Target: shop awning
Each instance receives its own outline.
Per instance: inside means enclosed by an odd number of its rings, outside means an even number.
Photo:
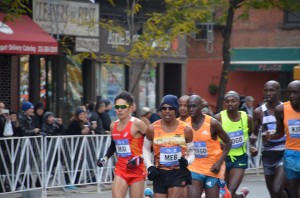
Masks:
[[[231,61],[229,71],[264,71],[262,72],[269,71],[292,71],[294,66],[300,64],[300,48],[236,48],[232,50],[231,57]]]
[[[30,54],[51,55],[58,54],[58,42],[46,32],[37,24],[29,17],[24,15],[19,18],[12,21],[7,22],[3,23],[4,14],[0,12],[0,54]]]

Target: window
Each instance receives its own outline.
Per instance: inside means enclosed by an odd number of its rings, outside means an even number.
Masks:
[[[285,12],[284,19],[284,28],[290,29],[295,28],[300,28],[300,9],[299,11],[291,12]]]

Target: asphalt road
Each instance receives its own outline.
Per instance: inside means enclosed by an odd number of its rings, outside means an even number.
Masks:
[[[248,187],[250,191],[249,196],[248,194],[247,198],[268,198],[269,194],[266,188],[264,178],[262,174],[258,175],[252,174],[254,175],[246,175],[243,180],[242,185],[241,183],[240,188],[244,187]],[[58,197],[67,198],[83,198],[81,197],[88,198],[111,198],[111,191],[109,190],[102,192],[98,193],[96,192],[97,188],[95,186],[94,188],[94,192],[92,192],[91,193],[92,189],[91,187],[87,187],[83,188],[79,188],[81,189],[73,192],[64,193],[64,195]],[[53,196],[49,195],[49,197],[55,197],[57,198],[57,196]],[[87,192],[84,190],[90,191],[91,192]]]

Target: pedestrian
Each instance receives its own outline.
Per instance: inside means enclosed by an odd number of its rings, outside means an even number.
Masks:
[[[276,126],[276,132],[272,134],[269,131],[264,134],[265,136],[264,141],[273,140],[281,138],[286,134],[286,140],[285,145],[286,149],[283,156],[283,160],[286,178],[287,178],[287,185],[288,193],[290,198],[299,198],[300,196],[300,146],[299,148],[300,140],[300,80],[296,80],[289,83],[287,87],[287,93],[289,100],[280,105],[276,106],[275,110]]]
[[[245,99],[245,101],[242,105],[240,109],[241,111],[245,111],[248,115],[253,116],[253,110],[254,110],[253,106],[254,98],[251,96],[246,96]]]
[[[179,105],[179,115],[178,119],[187,123],[190,123],[191,122],[191,118],[188,113],[187,102],[189,98],[189,96],[188,95],[184,95],[180,97],[178,101]]]
[[[125,198],[129,187],[129,194],[131,198],[138,198],[143,197],[144,187],[144,183],[146,176],[146,172],[144,163],[142,157],[142,148],[147,127],[144,122],[137,118],[132,116],[132,110],[134,102],[134,99],[131,93],[124,91],[116,96],[114,101],[115,105],[114,107],[119,120],[113,121],[110,128],[111,130],[111,143],[104,157],[103,157],[97,161],[97,166],[102,167],[111,156],[116,152],[117,154],[117,161],[115,167],[115,177],[112,186],[112,197]]]
[[[286,191],[284,190],[286,182],[283,164],[283,156],[285,149],[285,135],[283,137],[277,140],[264,141],[262,144],[262,163],[264,170],[265,181],[270,194],[271,198],[282,197],[287,197]],[[283,103],[279,100],[280,94],[280,84],[276,81],[272,80],[265,83],[264,87],[263,92],[265,103],[255,109],[253,117],[253,135],[251,135],[250,140],[253,147],[255,147],[255,144],[260,131],[260,128],[262,134],[269,131],[275,132],[276,128],[276,119],[274,114],[276,105],[277,106]]]
[[[201,195],[204,189],[206,197],[219,197],[219,180],[224,179],[225,163],[225,159],[230,149],[231,145],[231,141],[229,137],[222,127],[220,122],[208,115],[202,113],[203,106],[204,105],[202,98],[198,95],[191,95],[188,100],[187,104],[188,112],[191,117],[191,122],[187,124],[192,127],[193,131],[193,138],[195,153],[195,161],[187,167],[191,171],[192,179],[192,185],[188,186],[189,192],[189,197],[197,198],[201,198]],[[222,151],[220,144],[220,141],[222,141],[224,146]]]
[[[213,117],[214,115],[213,111],[212,111],[210,106],[207,101],[203,98],[202,99],[202,107],[203,107],[201,111],[202,111],[202,113]]]
[[[236,193],[236,192],[240,185],[244,176],[245,171],[248,167],[248,158],[246,145],[249,138],[249,135],[252,131],[252,123],[253,121],[251,116],[246,114],[246,112],[238,110],[240,102],[240,98],[238,93],[234,91],[230,91],[225,94],[224,99],[224,105],[226,109],[214,116],[221,123],[224,130],[229,136],[231,138],[232,144],[231,148],[225,160],[226,164],[225,180],[228,185],[228,188],[231,193],[233,198],[241,198],[246,197],[249,192],[248,188],[243,188],[240,193]]]
[[[192,163],[195,157],[193,145],[193,131],[187,124],[179,120],[177,120],[176,115],[178,112],[179,106],[177,97],[173,95],[167,95],[163,97],[160,107],[162,114],[162,119],[155,122],[148,127],[143,148],[144,160],[147,167],[149,180],[153,181],[154,197],[171,197],[173,198],[186,197],[185,191],[185,187],[191,184],[191,174],[187,167],[188,165]],[[151,146],[153,150],[154,159],[152,163]]]

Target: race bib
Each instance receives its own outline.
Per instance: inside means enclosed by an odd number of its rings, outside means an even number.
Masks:
[[[276,132],[276,123],[269,123],[271,124],[267,124],[268,131],[272,134]]]
[[[128,139],[123,139],[121,140],[115,140],[116,150],[118,156],[122,157],[126,157],[131,156],[131,151]]]
[[[288,127],[291,139],[292,138],[300,138],[300,120],[288,120]]]
[[[181,147],[180,146],[177,146],[173,147],[161,147],[160,150],[160,164],[164,165],[165,166],[172,166],[177,165],[179,164],[178,160],[182,155],[181,151]]]
[[[198,158],[204,158],[208,156],[206,142],[194,142],[195,157]]]
[[[239,148],[243,146],[244,144],[244,135],[242,130],[238,130],[240,131],[232,132],[228,133],[228,134],[232,141],[232,145],[231,148]]]

